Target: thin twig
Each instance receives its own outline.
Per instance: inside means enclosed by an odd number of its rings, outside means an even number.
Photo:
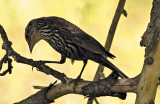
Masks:
[[[4,63],[8,62],[6,60],[8,56],[6,53],[4,56],[0,61],[0,71],[1,71],[3,63]]]
[[[38,86],[34,85],[33,88],[36,89],[43,89],[44,88],[48,86]]]
[[[8,71],[3,72],[2,75],[6,74],[7,72],[11,73],[11,70],[10,69],[12,68],[11,64],[12,60],[8,58],[10,56],[12,56],[16,62],[30,65],[37,68],[38,69],[40,69],[37,71],[40,71],[48,75],[51,75],[60,80],[61,80],[61,82],[65,83],[66,81],[65,77],[67,76],[63,73],[61,73],[55,70],[44,64],[39,65],[39,62],[41,61],[34,61],[31,59],[26,58],[22,56],[13,50],[12,46],[11,48],[12,42],[9,41],[5,31],[3,27],[0,25],[0,32],[3,42],[3,49],[7,51],[6,52],[8,56],[7,56],[8,64],[8,69],[9,67]]]
[[[124,10],[125,1],[127,0],[119,0],[119,2],[118,6],[116,10],[116,12],[112,21],[112,23],[109,30],[108,36],[106,41],[105,46],[106,51],[108,51],[108,53],[111,47],[112,42],[113,40],[117,25],[118,25],[118,22],[120,18],[121,14],[124,14],[124,16],[127,16],[127,14],[126,10]],[[104,66],[103,65],[99,65],[96,73],[94,79],[94,81],[97,81],[98,80],[100,76],[99,77],[99,73],[103,72],[104,68]],[[93,103],[93,99],[92,101],[90,100],[87,101],[91,102],[87,104],[92,104]]]
[[[112,21],[112,23],[110,27],[108,35],[105,46],[106,51],[109,51],[111,47],[112,42],[113,40],[117,25],[118,25],[118,22],[122,13],[123,13],[124,9],[125,0],[119,0],[119,2],[116,12]],[[103,72],[104,66],[103,65],[99,65],[98,69],[97,70],[96,74],[94,78],[94,80],[98,80],[99,78],[99,73],[102,72]]]
[[[2,59],[0,61],[0,71],[1,71],[3,63],[8,63],[8,69],[7,69],[1,73],[0,72],[0,76],[3,76],[7,74],[7,73],[11,74],[12,72],[12,67],[13,69],[12,64],[12,59],[8,58],[8,54],[6,53]]]

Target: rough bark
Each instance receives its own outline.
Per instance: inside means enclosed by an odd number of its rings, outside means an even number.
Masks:
[[[151,15],[150,22],[143,36],[142,35],[141,46],[146,46],[145,52],[145,56],[144,65],[142,70],[140,79],[139,83],[137,87],[137,95],[136,104],[153,104],[154,102],[157,89],[157,83],[159,82],[160,74],[160,53],[160,40],[159,42],[160,34],[160,0],[153,0],[153,6],[151,11]]]

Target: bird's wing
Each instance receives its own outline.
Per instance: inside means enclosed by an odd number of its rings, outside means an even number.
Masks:
[[[111,58],[112,58],[116,57],[112,54],[106,51],[105,50],[103,46],[95,39],[86,33],[78,27],[70,22],[62,18],[57,17],[53,17],[51,20],[53,21],[51,22],[56,24],[59,31],[63,36],[67,40],[71,41],[80,46],[90,51],[98,54],[103,54],[101,55],[107,56]]]
[[[107,56],[111,58],[112,58],[116,57],[110,53],[106,51],[105,50],[103,46],[96,40],[92,37],[86,34],[87,33],[81,33],[83,34],[78,34],[74,35],[73,39],[72,39],[75,43],[88,50],[95,53],[105,55],[103,56]]]

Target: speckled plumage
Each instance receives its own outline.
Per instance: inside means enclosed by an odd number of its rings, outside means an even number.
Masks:
[[[103,46],[95,39],[86,33],[78,27],[77,26],[62,18],[58,17],[44,17],[40,18],[34,19],[30,21],[26,28],[25,35],[25,37],[30,49],[31,52],[34,46],[39,40],[43,39],[47,42],[58,52],[62,55],[61,61],[59,62],[54,62],[57,63],[64,63],[66,58],[67,57],[71,59],[72,61],[77,60],[83,60],[84,64],[81,72],[79,76],[80,77],[86,64],[87,64],[87,60],[89,59],[101,64],[109,68],[114,71],[117,71],[123,79],[124,78],[128,77],[115,66],[105,58],[106,56],[112,58],[116,57],[115,56],[105,50]]]

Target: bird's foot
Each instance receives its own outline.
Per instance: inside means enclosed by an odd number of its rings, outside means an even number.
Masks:
[[[117,71],[113,71],[109,76],[110,76],[114,79],[118,79],[120,76],[118,72]]]
[[[69,82],[69,84],[74,83],[73,88],[74,93],[75,91],[79,81],[84,80],[79,77],[75,78],[77,79],[73,79],[73,80]]]

